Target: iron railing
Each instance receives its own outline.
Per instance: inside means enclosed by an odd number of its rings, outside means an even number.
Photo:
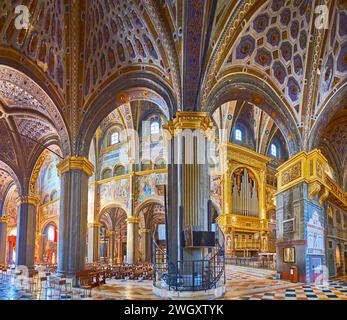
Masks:
[[[164,249],[160,248],[155,241],[153,242],[154,278],[154,286],[159,287],[164,286],[168,288],[168,290],[183,291],[201,291],[216,288],[221,283],[225,283],[225,264],[224,241],[224,236],[221,230],[217,226],[215,243],[215,247],[211,249],[204,259],[191,261],[182,260],[174,262],[171,262]]]
[[[249,267],[254,268],[265,269],[272,270],[276,270],[276,268],[275,261],[270,259],[266,259],[259,257],[252,258],[240,257],[225,257],[225,263],[228,265],[233,265]]]

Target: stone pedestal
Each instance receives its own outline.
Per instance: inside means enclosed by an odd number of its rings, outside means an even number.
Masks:
[[[93,166],[86,158],[78,157],[70,157],[65,159],[57,165],[58,170],[61,177],[61,193],[59,223],[59,241],[58,264],[58,272],[63,273],[69,276],[73,276],[77,272],[85,269],[85,265],[87,250],[86,251],[87,221],[88,189],[88,179],[92,174]]]
[[[8,218],[4,217],[0,217],[0,265],[6,265],[6,256],[7,238],[7,232]]]
[[[21,196],[17,199],[18,209],[17,235],[16,252],[16,266],[25,266],[30,269],[34,269],[35,246],[36,224],[36,216],[38,199],[27,195]]]

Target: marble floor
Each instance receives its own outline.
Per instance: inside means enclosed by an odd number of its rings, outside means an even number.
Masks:
[[[267,273],[260,270],[244,269],[236,267],[228,267],[227,272],[227,290],[225,296],[221,299],[230,300],[347,300],[347,276],[331,280],[326,287],[303,284],[294,284],[287,281],[279,280],[273,280],[270,273]],[[159,298],[152,293],[152,281],[134,281],[116,280],[112,279],[107,281],[106,285],[93,289],[91,297],[84,297],[82,290],[74,289],[73,295],[61,296],[60,299],[87,300],[158,300]],[[59,300],[59,293],[49,291],[40,293],[38,292],[34,293],[24,290],[19,283],[12,278],[9,277],[0,279],[0,300]]]

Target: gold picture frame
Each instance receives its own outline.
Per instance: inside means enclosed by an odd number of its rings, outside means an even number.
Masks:
[[[293,247],[287,247],[283,249],[283,261],[286,263],[295,263],[296,259],[295,258],[295,248]]]

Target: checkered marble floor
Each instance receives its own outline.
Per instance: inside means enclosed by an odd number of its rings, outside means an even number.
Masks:
[[[294,284],[286,281],[267,278],[267,274],[262,274],[255,270],[254,274],[249,270],[244,270],[232,267],[227,269],[227,290],[223,300],[347,300],[347,276],[335,279],[329,281],[327,287],[302,284]],[[82,292],[77,289],[74,290],[74,296],[63,296],[59,299],[87,300],[157,300],[161,299],[153,294],[152,289],[152,281],[134,281],[116,280],[112,279],[107,281],[106,285],[93,289],[91,297],[83,297]],[[31,293],[23,289],[10,277],[5,279],[0,279],[0,300],[57,300],[59,298],[56,293],[48,291],[47,294]]]
[[[291,288],[283,288],[276,290],[271,290],[264,292],[259,292],[254,294],[250,294],[244,295],[237,297],[237,299],[244,300],[347,300],[347,277],[342,277],[335,280],[328,281],[328,284],[324,286],[319,285],[299,284]]]

